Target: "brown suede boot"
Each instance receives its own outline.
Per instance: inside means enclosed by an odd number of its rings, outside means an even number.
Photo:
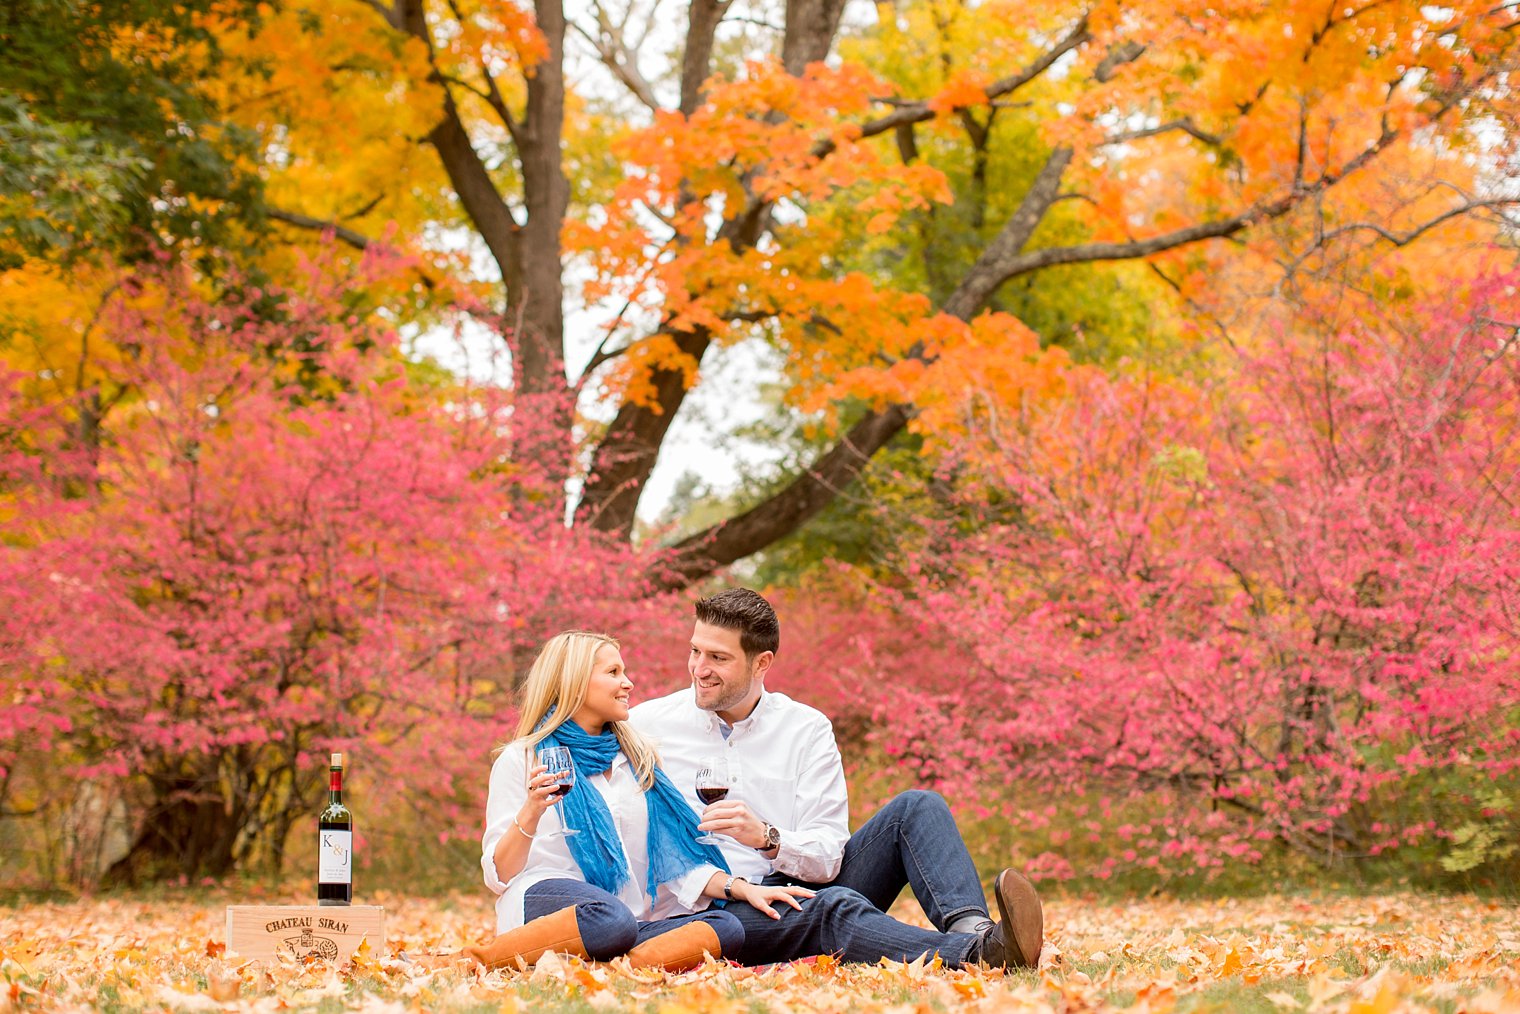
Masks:
[[[684,971],[701,965],[708,953],[715,958],[722,957],[718,934],[706,922],[691,922],[639,944],[628,952],[627,957],[633,968],[659,967],[671,972]]]
[[[545,953],[551,951],[571,954],[584,959],[588,957],[582,941],[573,905],[527,923],[521,927],[500,935],[484,945],[465,948],[461,953],[491,970],[504,967],[518,968],[533,964]]]

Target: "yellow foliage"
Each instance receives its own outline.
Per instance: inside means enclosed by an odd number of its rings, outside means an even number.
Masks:
[[[109,269],[81,264],[68,269],[41,262],[29,262],[24,267],[0,274],[0,365],[19,371],[31,379],[22,388],[33,400],[70,403],[84,392],[103,386],[109,390],[115,372],[111,366],[120,360],[122,351],[104,339],[94,324],[106,299],[117,294],[119,275]],[[137,298],[150,301],[153,296],[144,292]]]
[[[1005,215],[1053,145],[1074,149],[1061,191],[1085,199],[1062,203],[1027,245],[1134,240],[1245,212],[1255,217],[1234,246],[1196,246],[1151,258],[1203,327],[1230,332],[1278,326],[1277,306],[1313,307],[1330,324],[1375,301],[1418,296],[1481,268],[1494,240],[1490,227],[1470,220],[1448,223],[1413,248],[1393,248],[1367,224],[1396,234],[1439,216],[1501,164],[1512,137],[1463,148],[1424,135],[1448,88],[1487,73],[1508,50],[1511,27],[1491,2],[1322,4],[1203,0],[1158,3],[920,0],[877,7],[879,26],[848,34],[834,59],[789,75],[774,58],[748,60],[732,78],[714,78],[691,116],[658,110],[644,126],[627,126],[583,97],[569,96],[566,149],[595,164],[562,235],[567,254],[586,269],[579,297],[628,306],[625,319],[708,333],[720,344],[762,334],[784,353],[792,405],[822,413],[845,400],[913,404],[924,435],[960,433],[991,406],[1008,418],[1062,398],[1083,371],[1009,313],[984,312],[965,322],[937,312],[953,280],[910,277],[903,252],[939,225],[971,251],[983,249],[1002,223],[962,214],[950,182],[976,158],[992,161],[993,218]],[[469,223],[428,139],[450,94],[508,207],[519,197],[508,132],[492,102],[520,115],[527,82],[549,53],[527,4],[500,0],[426,0],[433,49],[390,23],[373,0],[265,5],[251,22],[226,5],[203,18],[226,59],[201,83],[232,124],[259,139],[255,165],[274,209],[354,228],[410,254],[442,298],[500,299],[497,280],[475,267],[450,227]],[[111,350],[80,351],[111,272],[82,267],[68,277],[34,266],[0,277],[0,312],[15,336],[6,357],[60,390],[87,387],[107,371]],[[664,334],[634,341],[604,380],[610,397],[654,405],[653,370],[671,369],[695,384],[699,365]],[[861,126],[901,102],[921,102],[935,117],[915,127],[920,156],[906,165],[891,134],[863,139]],[[1052,71],[993,101],[988,89],[1032,64],[1085,15],[1089,37]],[[119,54],[206,60],[194,40],[141,32],[115,40]],[[261,250],[262,267],[278,280],[297,277],[318,236],[298,232],[292,245]],[[415,278],[395,276],[374,286],[378,300],[423,303]],[[971,152],[966,131],[996,119],[1005,147]],[[1286,215],[1276,205],[1327,180],[1338,181]],[[1143,47],[1143,60],[1112,62],[1128,43]],[[1363,169],[1370,145],[1386,143],[1373,172]],[[1499,83],[1473,103],[1510,101]]]
[[[378,199],[365,220],[420,225],[419,210],[408,188],[395,186],[396,180],[438,178],[433,159],[417,142],[435,123],[442,92],[428,78],[426,52],[422,42],[397,35],[364,0],[336,0],[322,5],[319,26],[311,30],[312,10],[281,4],[254,24],[219,23],[218,42],[230,58],[227,71],[206,82],[206,86],[239,124],[256,132],[263,142],[263,172],[271,204],[320,219],[353,222],[352,213]]]

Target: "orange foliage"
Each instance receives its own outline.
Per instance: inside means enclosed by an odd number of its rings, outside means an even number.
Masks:
[[[424,967],[399,956],[455,949],[486,935],[480,904],[465,896],[431,899],[385,895],[386,945],[364,946],[343,966],[317,959],[249,962],[224,948],[224,905],[248,900],[218,897],[195,901],[102,900],[25,906],[0,913],[0,962],[11,984],[6,1003],[19,1009],[85,1009],[99,1006],[244,1011],[309,1008],[444,1011],[476,1009],[530,1010],[557,1003],[587,1005],[606,1010],[742,1010],[756,1007],[874,1012],[906,1009],[902,997],[912,995],[920,1008],[983,1011],[1168,1011],[1180,1006],[1303,1007],[1339,1014],[1373,1011],[1448,1009],[1455,995],[1469,1011],[1507,1011],[1520,1001],[1520,975],[1514,960],[1518,927],[1513,907],[1466,897],[1268,897],[1185,902],[1163,899],[1126,903],[1054,898],[1046,902],[1046,943],[1038,971],[949,970],[936,958],[906,963],[848,964],[823,956],[757,970],[716,961],[680,974],[631,969],[621,958],[603,964],[550,953],[529,970],[482,974]],[[892,914],[922,926],[922,913],[903,900]]]
[[[942,113],[961,108],[982,105],[988,102],[985,86],[987,82],[985,74],[966,68],[958,68],[942,90],[929,99],[928,106],[931,110]]]
[[[1065,357],[1039,354],[1037,338],[1005,320],[984,319],[958,329],[934,319],[938,308],[880,276],[851,273],[841,247],[856,235],[889,243],[909,215],[953,201],[947,177],[929,158],[904,166],[886,137],[860,140],[858,126],[873,115],[869,97],[919,98],[939,117],[921,127],[954,143],[961,130],[953,110],[987,110],[989,85],[1032,60],[1076,18],[1077,7],[1045,11],[1034,25],[1026,4],[993,3],[977,8],[934,3],[883,9],[876,51],[857,41],[845,53],[872,61],[813,66],[794,79],[773,62],[751,61],[737,78],[710,81],[705,103],[690,117],[659,112],[650,128],[630,131],[616,149],[631,170],[610,201],[599,208],[600,229],[570,228],[565,235],[597,271],[587,296],[628,299],[674,328],[705,327],[723,340],[754,333],[755,318],[772,315],[766,334],[783,345],[795,404],[816,411],[849,396],[876,404],[909,399],[921,409],[919,427],[952,426],[954,395],[976,370],[992,395],[1016,399],[1059,394]],[[1187,300],[1262,320],[1263,310],[1238,291],[1248,279],[1263,289],[1329,231],[1366,221],[1398,232],[1448,210],[1456,191],[1477,192],[1482,164],[1498,164],[1500,141],[1478,162],[1416,129],[1457,115],[1441,106],[1439,82],[1483,73],[1511,44],[1501,20],[1477,3],[1458,4],[1449,14],[1397,4],[1264,6],[1253,2],[1136,5],[1109,0],[1090,11],[1088,40],[1061,67],[1018,92],[1048,142],[1076,148],[1062,187],[1089,198],[1071,212],[1091,240],[1123,242],[1270,204],[1299,187],[1334,179],[1319,197],[1244,234],[1242,247],[1193,247],[1155,257]],[[775,203],[773,245],[733,246],[720,231],[754,197]],[[1336,273],[1321,284],[1344,286],[1372,262],[1341,247]],[[1492,242],[1492,228],[1470,223],[1442,233],[1449,245]],[[1125,45],[1143,45],[1143,58],[1100,66]],[[1362,237],[1375,261],[1389,252],[1370,231]],[[837,220],[812,212],[842,201],[850,210]],[[931,346],[944,362],[905,362]],[[636,369],[623,369],[620,382],[637,389]],[[934,29],[931,35],[899,33],[899,26]],[[902,47],[902,63],[882,56]],[[1155,129],[1180,122],[1193,131]]]
[[[628,307],[606,327],[610,346],[628,351],[601,383],[610,398],[652,404],[651,370],[668,366],[695,384],[698,365],[649,329],[707,331],[721,344],[761,336],[782,349],[793,405],[821,412],[845,399],[913,402],[925,433],[961,426],[969,390],[1014,403],[1059,396],[1071,363],[1012,318],[973,307],[969,323],[945,318],[930,285],[898,268],[935,216],[959,198],[951,186],[974,157],[988,160],[999,192],[963,238],[968,251],[985,250],[1052,146],[1073,149],[1059,191],[1084,200],[1063,202],[1025,247],[1141,239],[1248,212],[1256,217],[1226,245],[1189,245],[1151,258],[1207,331],[1271,323],[1281,291],[1322,314],[1352,314],[1369,301],[1412,297],[1480,267],[1497,234],[1494,225],[1470,218],[1449,222],[1405,249],[1387,243],[1480,193],[1511,152],[1513,97],[1501,82],[1514,50],[1514,15],[1481,0],[1261,4],[1258,0],[1061,0],[1035,9],[1017,0],[918,0],[878,7],[879,25],[850,33],[835,58],[792,76],[773,58],[750,58],[731,76],[714,76],[691,116],[661,109],[625,126],[570,90],[565,148],[594,147],[606,162],[576,167],[575,203],[561,233],[583,301]],[[454,227],[473,224],[425,141],[440,122],[446,91],[510,215],[523,219],[509,126],[550,49],[525,3],[427,0],[432,48],[391,24],[370,0],[335,0],[312,9],[267,5],[252,24],[219,14],[206,19],[229,62],[204,85],[234,123],[260,138],[259,165],[272,205],[350,226],[415,256],[450,295],[500,299],[499,279],[478,268]],[[918,154],[908,159],[890,131],[866,138],[862,126],[913,102],[931,116],[917,124]],[[1008,95],[996,87],[1030,68],[1080,22],[1087,27],[1081,43]],[[997,121],[993,144],[973,154],[967,130]],[[275,274],[297,270],[298,257],[276,249],[265,255]],[[167,51],[178,39],[131,39],[122,44]]]

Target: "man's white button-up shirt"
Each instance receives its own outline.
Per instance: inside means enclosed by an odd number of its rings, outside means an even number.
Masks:
[[[703,757],[726,755],[733,782],[727,800],[744,802],[759,817],[780,829],[782,843],[773,862],[754,849],[732,842],[721,847],[734,873],[755,882],[774,871],[805,882],[828,883],[838,874],[849,833],[847,791],[842,762],[829,719],[819,711],[779,693],[763,692],[755,709],[725,737],[717,715],[697,708],[691,687],[633,707],[629,722],[656,743],[664,770],[698,814],[704,809],[695,792],[695,776]]]

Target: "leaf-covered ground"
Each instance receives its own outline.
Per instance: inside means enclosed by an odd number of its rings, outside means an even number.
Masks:
[[[395,958],[395,951],[444,951],[475,940],[489,927],[488,908],[480,898],[366,898],[386,907],[388,940],[345,966],[249,963],[224,952],[224,897],[202,902],[109,899],[0,909],[0,1009],[73,1010],[519,1010],[761,1011],[1116,1010],[1323,1010],[1365,1014],[1395,1010],[1492,1011],[1520,1009],[1520,912],[1515,905],[1461,898],[1402,897],[1267,898],[1184,902],[1160,899],[1118,903],[1056,898],[1047,902],[1048,943],[1038,972],[950,971],[928,963],[845,966],[825,958],[757,971],[718,964],[675,976],[550,958],[528,972],[483,975],[425,971]],[[923,921],[910,899],[895,914]]]

